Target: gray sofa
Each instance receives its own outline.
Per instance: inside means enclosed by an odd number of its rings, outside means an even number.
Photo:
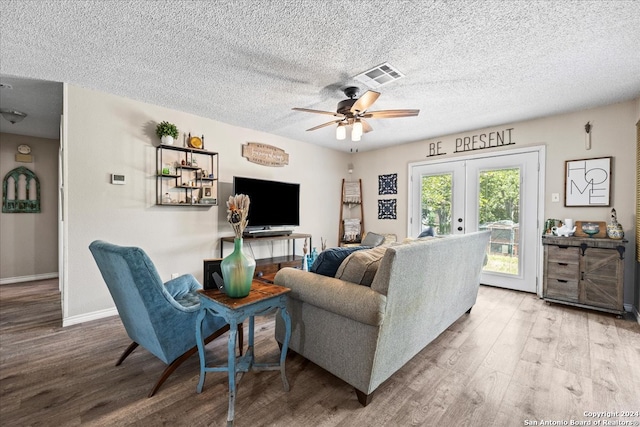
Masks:
[[[292,289],[288,299],[288,308],[292,321],[292,331],[289,348],[340,378],[355,388],[358,399],[364,407],[370,402],[377,387],[398,370],[475,304],[479,285],[479,277],[485,258],[485,250],[489,240],[489,231],[440,238],[429,238],[409,243],[388,245],[382,257],[370,287],[291,268],[281,269],[275,277],[275,283]],[[281,344],[284,336],[284,324],[277,315],[275,337]]]

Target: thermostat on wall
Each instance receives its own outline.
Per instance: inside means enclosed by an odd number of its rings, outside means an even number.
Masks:
[[[125,176],[120,174],[111,174],[111,183],[114,184],[124,185],[126,183]]]

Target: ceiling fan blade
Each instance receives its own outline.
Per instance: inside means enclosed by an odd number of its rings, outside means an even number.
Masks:
[[[294,107],[292,110],[306,112],[330,115],[337,117],[343,116],[344,115],[334,112],[333,112],[318,110]]]
[[[363,133],[367,133],[373,131],[373,129],[369,123],[363,119],[360,119],[361,123],[362,123]]]
[[[339,123],[343,121],[341,118],[340,120],[336,120],[332,121],[316,126],[309,129],[307,129],[307,131],[311,131],[315,130],[328,126]]]
[[[389,118],[412,117],[418,115],[420,110],[416,109],[404,109],[400,110],[383,110],[368,112],[360,116],[366,118],[378,119]]]
[[[367,91],[354,103],[350,110],[352,113],[363,112],[367,110],[378,98],[381,94],[379,92],[371,91]]]

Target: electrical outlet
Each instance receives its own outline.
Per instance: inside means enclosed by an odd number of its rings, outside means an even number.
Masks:
[[[171,279],[174,279],[180,276],[180,273],[174,273],[171,275]]]
[[[560,198],[559,197],[559,193],[552,193],[552,202],[559,202]]]

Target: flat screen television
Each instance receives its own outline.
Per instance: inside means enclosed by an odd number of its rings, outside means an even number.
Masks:
[[[293,227],[300,225],[300,184],[241,177],[233,177],[233,194],[244,194],[250,197],[250,204],[248,218],[248,226],[244,234],[255,235],[266,235],[291,234]]]

